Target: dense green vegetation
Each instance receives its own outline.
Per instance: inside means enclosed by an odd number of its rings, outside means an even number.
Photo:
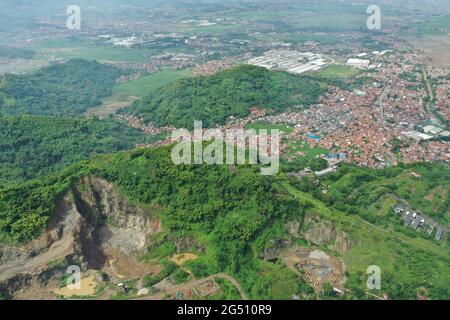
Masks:
[[[13,184],[9,185],[5,184],[0,185],[0,241],[20,243],[34,238],[40,235],[48,224],[50,218],[53,214],[56,206],[56,202],[70,187],[79,177],[82,172],[82,167],[75,166],[65,170],[57,175],[48,177],[44,179],[31,180],[19,185]]]
[[[160,126],[172,125],[181,128],[192,128],[195,120],[203,120],[203,127],[212,127],[217,124],[224,124],[229,116],[242,117],[249,115],[251,108],[257,106],[267,110],[278,112],[300,105],[308,106],[316,102],[319,96],[325,92],[327,87],[327,81],[308,76],[299,76],[281,72],[272,72],[260,67],[242,65],[235,68],[223,71],[211,76],[203,76],[180,79],[158,90],[152,95],[142,101],[137,102],[125,112],[137,115],[143,115],[144,119]]]
[[[398,217],[392,213],[392,209],[398,201],[409,204],[415,209],[445,225],[450,224],[450,193],[449,189],[450,171],[445,165],[419,163],[406,165],[402,164],[382,170],[378,170],[344,165],[338,172],[327,176],[321,179],[322,186],[327,186],[328,191],[326,194],[314,184],[306,182],[302,184],[303,191],[311,192],[319,199],[341,211],[351,214],[357,214],[369,221],[387,226],[397,222]]]
[[[293,241],[286,231],[286,223],[293,220],[301,221],[305,215],[315,215],[330,221],[339,229],[347,233],[353,244],[343,258],[346,264],[349,293],[343,298],[366,298],[365,269],[372,264],[381,265],[386,282],[378,296],[387,291],[391,297],[413,299],[419,288],[425,288],[427,297],[448,297],[448,252],[445,247],[425,239],[415,238],[401,232],[378,227],[361,214],[351,214],[349,206],[353,203],[365,207],[364,198],[374,199],[370,193],[363,196],[361,192],[371,183],[383,186],[398,181],[397,193],[404,198],[411,181],[407,183],[412,170],[423,177],[425,181],[436,181],[436,188],[448,180],[440,166],[420,164],[377,171],[344,166],[341,171],[324,179],[330,186],[330,192],[323,194],[306,182],[291,181],[282,176],[260,176],[257,166],[238,166],[174,165],[170,158],[171,147],[136,150],[103,156],[70,167],[57,174],[18,185],[1,186],[0,191],[0,238],[4,241],[23,242],[40,234],[52,215],[56,202],[81,176],[94,175],[113,182],[130,201],[161,209],[160,216],[164,231],[152,238],[144,259],[162,263],[164,268],[160,275],[145,277],[145,285],[152,285],[170,274],[177,283],[186,280],[188,275],[167,260],[177,251],[176,243],[189,238],[192,245],[188,250],[197,254],[198,258],[185,263],[183,267],[191,271],[196,278],[224,272],[235,277],[250,298],[274,299],[290,299],[294,293],[306,299],[318,297],[301,277],[285,267],[282,260],[271,262],[261,260],[261,253],[276,243]],[[417,195],[427,188],[425,182],[414,180]],[[328,289],[319,294],[324,298],[338,298]],[[296,244],[307,245],[301,238]],[[436,172],[440,172],[441,178],[437,177]],[[355,197],[354,203],[349,197]],[[310,193],[297,190],[304,189]]]
[[[253,287],[254,282],[258,277],[256,273],[267,267],[256,259],[252,247],[252,243],[264,229],[268,227],[277,219],[284,219],[290,216],[301,216],[305,206],[299,203],[280,186],[278,178],[260,176],[257,168],[242,166],[235,172],[226,166],[173,166],[168,153],[168,148],[143,151],[135,151],[124,157],[114,157],[109,165],[100,170],[100,175],[108,180],[113,181],[133,200],[143,203],[155,203],[164,207],[161,217],[167,236],[158,240],[160,244],[150,250],[157,249],[158,255],[172,255],[175,247],[167,243],[181,237],[191,236],[207,248],[206,252],[198,259],[186,264],[196,276],[203,276],[224,271],[237,277],[243,281],[242,285],[250,291],[254,290],[255,296],[270,296],[271,283],[275,280],[268,278],[261,282],[261,287]],[[262,248],[270,240],[266,239],[261,243]],[[285,277],[295,277],[289,273]]]
[[[386,292],[390,299],[416,299],[418,292],[425,291],[425,296],[434,299],[448,299],[450,292],[449,281],[450,253],[447,246],[443,242],[439,245],[428,240],[411,236],[390,228],[383,228],[371,223],[357,215],[349,215],[328,205],[309,194],[287,186],[298,199],[311,202],[313,206],[310,211],[324,219],[333,223],[337,229],[345,232],[353,243],[350,249],[342,257],[346,266],[346,287],[350,292],[341,298],[358,299],[373,299],[372,295],[367,295],[367,266],[376,265],[381,268],[381,290],[374,290],[369,293],[381,296]]]
[[[270,297],[271,287],[280,279],[290,284],[297,276],[287,270],[280,273],[281,266],[274,267],[256,259],[251,245],[262,231],[273,223],[275,219],[285,219],[291,216],[301,217],[308,204],[301,204],[283,189],[278,178],[259,175],[258,168],[247,166],[239,167],[236,172],[225,166],[202,166],[173,165],[170,156],[171,147],[164,147],[103,156],[93,161],[71,167],[59,174],[25,183],[19,186],[6,186],[0,189],[0,238],[6,241],[24,242],[40,234],[51,216],[57,199],[82,175],[95,174],[115,183],[123,193],[133,201],[164,207],[161,217],[165,230],[173,239],[179,236],[191,236],[209,249],[200,258],[191,264],[194,274],[213,274],[221,271],[225,271],[240,278],[248,292],[252,291],[254,296]],[[261,270],[265,270],[273,275],[260,281],[260,286],[253,287],[253,282],[259,278],[258,274]],[[289,286],[287,292],[279,292],[279,298],[288,298],[298,288]],[[173,254],[170,244],[159,250],[160,255]],[[258,241],[260,247],[264,247],[270,240],[265,238]]]
[[[149,142],[156,137],[145,136],[141,131],[130,127],[123,123],[111,120],[105,120],[77,118],[59,118],[44,116],[0,116],[0,183],[7,181],[19,181],[34,178],[38,176],[58,171],[65,166],[93,156],[99,154],[109,153],[132,148],[138,143]]]
[[[311,75],[298,76],[247,66],[221,72],[213,76],[178,79],[185,76],[185,71],[168,69],[120,85],[115,81],[121,72],[108,65],[82,60],[74,60],[64,64],[56,64],[32,74],[0,76],[0,242],[21,244],[42,234],[54,213],[56,203],[82,176],[92,175],[110,180],[127,199],[161,218],[163,231],[150,238],[141,262],[161,266],[161,272],[145,276],[142,285],[149,287],[169,276],[175,283],[224,272],[236,278],[250,299],[291,299],[295,293],[302,299],[372,299],[366,286],[368,265],[377,265],[381,267],[382,289],[369,292],[381,296],[386,292],[391,299],[416,299],[418,293],[433,299],[450,299],[450,235],[438,242],[424,233],[407,228],[392,209],[397,203],[409,205],[447,227],[450,223],[449,167],[441,164],[411,164],[379,170],[342,165],[337,173],[318,178],[312,175],[302,180],[287,178],[284,173],[305,169],[320,170],[328,165],[319,155],[329,151],[297,141],[288,141],[288,148],[282,160],[282,173],[275,177],[261,177],[256,166],[173,166],[169,147],[111,153],[132,148],[136,144],[154,139],[113,120],[59,118],[80,115],[112,94],[119,102],[130,101],[130,96],[148,96],[124,112],[139,115],[159,126],[172,125],[191,129],[195,120],[203,120],[205,128],[225,123],[230,116],[245,117],[254,105],[274,113],[313,105],[330,84],[349,90],[376,82],[369,74],[358,76],[359,71],[342,65],[331,65]],[[332,1],[235,1],[219,4],[208,1],[160,1],[165,6],[142,0],[129,2],[97,0],[94,7],[86,0],[79,0],[88,17],[98,13],[98,7],[104,7],[103,18],[113,20],[147,21],[151,10],[155,24],[181,36],[137,45],[131,48],[121,48],[84,35],[33,43],[33,50],[0,46],[0,59],[33,59],[17,69],[13,60],[12,68],[18,70],[54,59],[78,59],[139,63],[147,63],[159,54],[168,52],[196,54],[193,64],[251,52],[257,55],[267,50],[266,43],[285,42],[302,45],[308,40],[330,45],[352,41],[352,46],[339,46],[330,50],[343,57],[353,54],[355,47],[369,51],[390,49],[388,32],[399,30],[403,37],[426,40],[448,34],[447,0],[434,0],[432,5],[418,7],[414,2],[396,1],[383,5],[383,32],[366,29],[367,5]],[[279,251],[275,260],[263,261],[265,250],[290,248],[297,245],[321,250],[345,262],[347,293],[341,297],[326,283],[320,293],[314,291],[302,277],[286,267]],[[9,0],[0,12],[2,43],[24,45],[31,34],[47,27],[38,21],[44,16],[52,20],[61,16],[67,6],[52,0],[41,0],[35,5]],[[347,246],[341,251],[335,238],[318,244],[305,236],[312,226],[311,216],[322,226],[328,221]],[[418,73],[402,73],[400,77],[416,84],[408,87],[417,91],[429,83],[432,92],[423,100],[436,117],[449,124],[432,106],[436,101],[434,88],[440,78],[420,78]],[[240,299],[240,294],[231,282],[217,278],[221,291],[212,299]],[[108,296],[112,299],[136,297],[136,279],[122,281],[130,291]],[[198,257],[179,266],[169,260],[175,253],[193,252]],[[246,128],[291,131],[289,126],[255,122]],[[64,269],[70,261],[60,260],[48,264],[51,273]],[[286,222],[300,223],[299,234],[295,237]],[[394,140],[391,150],[398,151],[404,142]],[[211,38],[210,50],[204,51],[204,38]],[[201,20],[215,21],[213,25],[198,25]],[[118,289],[115,281],[110,283],[111,289]],[[248,44],[239,43],[236,39],[249,40]]]
[[[219,284],[220,288],[221,289],[219,294],[217,295],[212,296],[212,299],[217,300],[237,300],[241,299],[241,297],[239,293],[235,287],[228,281],[224,279],[216,278],[215,281]]]
[[[47,115],[61,115],[66,116],[82,114],[87,108],[95,106],[101,103],[101,98],[112,95],[112,89],[121,71],[112,66],[101,64],[97,62],[76,59],[63,64],[55,64],[41,69],[34,73],[23,75],[13,75],[7,74],[0,78],[0,114],[24,114]]]

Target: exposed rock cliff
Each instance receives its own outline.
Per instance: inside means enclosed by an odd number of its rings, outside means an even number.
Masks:
[[[317,246],[326,245],[343,255],[351,248],[352,244],[345,232],[341,231],[329,221],[325,220],[314,214],[306,214],[303,221],[291,221],[286,225],[289,234],[295,238],[303,237],[309,243]]]
[[[48,229],[42,236],[22,246],[0,245],[0,291],[3,295],[8,297],[13,295],[15,291],[37,281],[47,281],[46,271],[58,272],[56,265],[60,268],[59,272],[69,264],[77,264],[83,268],[100,269],[108,262],[108,247],[128,255],[137,254],[145,248],[148,237],[161,231],[159,217],[146,208],[142,208],[131,203],[109,182],[95,177],[85,177],[75,184],[58,205]]]

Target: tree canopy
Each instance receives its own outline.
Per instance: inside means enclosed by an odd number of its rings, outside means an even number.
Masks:
[[[62,64],[55,64],[41,69],[31,74],[19,75],[6,74],[0,78],[0,114],[10,114],[59,115],[66,116],[82,114],[87,109],[101,103],[101,98],[111,96],[114,84],[122,71],[112,66],[80,59],[75,59]]]
[[[325,93],[327,86],[323,84],[324,80],[305,75],[301,76],[282,72],[269,71],[263,68],[249,65],[242,65],[235,68],[223,71],[211,76],[200,76],[180,79],[158,90],[153,94],[135,104],[122,112],[142,116],[146,121],[151,122],[158,126],[172,125],[179,128],[191,129],[195,120],[202,120],[204,127],[212,127],[225,123],[230,116],[237,117],[244,117],[250,114],[250,108],[257,107],[275,112],[280,112],[299,105],[307,106],[316,102],[321,94]]]
[[[140,130],[132,128],[124,123],[111,120],[102,120],[96,119],[41,116],[0,116],[0,182],[13,181],[22,181],[60,170],[63,167],[99,154],[109,153],[134,148],[136,144],[148,142],[158,138],[144,135]]]

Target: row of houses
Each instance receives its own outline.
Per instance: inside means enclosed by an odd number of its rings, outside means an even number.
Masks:
[[[444,226],[440,225],[430,218],[419,214],[411,209],[406,208],[401,206],[402,205],[398,205],[394,208],[394,212],[401,215],[406,226],[408,226],[416,230],[420,229],[430,235],[436,230],[434,238],[435,240],[440,241],[443,237],[446,230]]]

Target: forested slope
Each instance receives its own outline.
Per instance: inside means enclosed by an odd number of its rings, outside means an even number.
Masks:
[[[87,109],[101,103],[101,98],[111,95],[113,87],[121,73],[119,69],[109,65],[101,64],[97,62],[79,59],[75,59],[62,64],[55,64],[41,69],[34,73],[22,75],[14,75],[8,74],[0,77],[0,114],[11,114],[57,115],[68,116],[81,114]]]
[[[144,135],[140,130],[132,128],[123,123],[111,120],[41,116],[0,116],[0,184],[9,181],[21,181],[60,170],[64,166],[86,159],[99,154],[110,153],[126,149],[134,148],[137,143],[151,142],[154,138]]]
[[[203,127],[212,127],[218,124],[224,124],[229,117],[244,117],[249,115],[251,107],[257,107],[275,112],[280,112],[299,105],[307,106],[316,102],[321,94],[325,93],[330,81],[304,75],[300,76],[282,72],[269,71],[263,68],[249,65],[242,65],[235,68],[223,71],[211,76],[200,76],[180,79],[164,87],[145,99],[136,103],[130,108],[123,111],[124,112],[143,116],[145,120],[153,123],[158,126],[172,125],[181,128],[192,128],[195,120],[203,120]]]
[[[95,176],[113,183],[131,202],[147,207],[158,208],[163,231],[150,239],[144,260],[166,261],[176,253],[181,253],[176,245],[183,241],[191,244],[187,249],[197,254],[198,258],[183,265],[198,278],[223,272],[235,277],[250,298],[274,299],[291,299],[293,294],[299,294],[304,298],[338,298],[331,289],[316,294],[300,275],[285,266],[282,257],[272,263],[262,258],[268,250],[277,249],[280,256],[288,248],[311,250],[319,248],[345,261],[348,292],[342,298],[368,298],[366,284],[366,270],[369,265],[378,265],[382,268],[383,290],[374,292],[380,296],[386,291],[392,299],[415,299],[418,291],[430,298],[448,297],[449,291],[448,278],[450,263],[448,247],[445,243],[439,245],[426,239],[414,238],[397,231],[379,227],[357,216],[340,211],[315,198],[311,194],[297,190],[298,186],[282,174],[278,176],[261,176],[257,166],[238,166],[174,165],[170,158],[171,147],[136,150],[101,156],[70,167],[56,174],[14,186],[4,186],[0,188],[0,237],[5,242],[23,243],[41,234],[53,215],[57,202],[82,176]],[[338,249],[334,239],[324,240],[329,232],[346,240],[345,250]],[[300,223],[300,234],[293,236],[291,223]],[[311,240],[311,232],[322,234],[318,239]],[[323,233],[327,225],[333,226],[331,230]],[[149,277],[146,282],[153,283],[154,279]]]

